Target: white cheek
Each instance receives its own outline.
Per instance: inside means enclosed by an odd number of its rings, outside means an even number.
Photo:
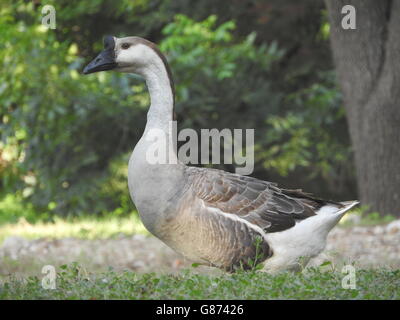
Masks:
[[[122,49],[117,52],[116,57],[116,62],[121,65],[124,66],[139,67],[144,66],[147,62],[147,56],[145,51],[143,47],[141,46],[135,46],[128,49]]]
[[[129,50],[119,50],[116,54],[116,62],[121,65],[131,65],[132,63],[132,58],[128,51]]]

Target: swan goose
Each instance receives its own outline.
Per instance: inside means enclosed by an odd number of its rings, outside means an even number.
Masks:
[[[339,221],[346,211],[358,203],[357,201],[343,202],[335,202],[318,199],[299,190],[282,189],[273,183],[220,170],[187,166],[178,161],[167,164],[150,164],[146,159],[146,152],[152,143],[149,138],[152,129],[162,130],[168,138],[169,123],[173,120],[174,88],[172,77],[167,61],[154,43],[139,37],[130,37],[118,38],[108,35],[104,40],[104,50],[82,70],[84,74],[108,70],[138,74],[144,78],[150,95],[151,104],[147,116],[147,123],[143,135],[135,147],[129,161],[128,172],[128,184],[131,197],[139,212],[142,222],[149,231],[169,246],[189,259],[197,263],[216,267],[233,272],[237,267],[250,268],[256,263],[263,263],[263,270],[270,272],[297,269],[325,249],[327,234]]]

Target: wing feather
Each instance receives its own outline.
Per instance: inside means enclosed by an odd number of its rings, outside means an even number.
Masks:
[[[299,190],[279,189],[276,184],[251,177],[238,175],[220,170],[207,168],[187,167],[187,172],[191,189],[197,197],[203,201],[206,206],[219,209],[225,213],[235,215],[261,228],[266,232],[276,232],[285,230],[295,225],[297,220],[301,220],[315,215],[317,210],[324,205],[330,203],[341,207],[341,203],[321,200]]]

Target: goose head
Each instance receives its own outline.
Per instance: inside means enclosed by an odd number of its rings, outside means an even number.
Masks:
[[[104,50],[99,53],[97,57],[86,66],[83,71],[84,74],[88,74],[101,71],[113,70],[115,71],[133,73],[143,75],[145,69],[150,67],[156,60],[161,59],[166,64],[165,58],[154,43],[142,38],[133,36],[131,37],[118,38],[111,36],[106,36],[103,41],[104,45]]]

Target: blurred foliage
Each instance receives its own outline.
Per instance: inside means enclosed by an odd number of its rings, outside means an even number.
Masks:
[[[24,202],[21,196],[18,196],[10,193],[3,196],[0,202],[0,225],[3,225],[7,223],[16,224],[19,220],[23,219],[24,221],[33,222],[49,220],[49,214],[46,212],[40,212],[33,207],[32,203]],[[4,230],[1,231],[2,235]]]
[[[216,26],[217,17],[212,15],[202,22],[196,22],[182,15],[177,15],[174,21],[166,26],[163,30],[165,37],[160,46],[162,50],[168,53],[177,85],[177,101],[176,110],[180,126],[198,128],[224,128],[232,126],[246,128],[258,127],[262,124],[265,113],[268,109],[277,108],[280,95],[271,90],[271,80],[268,73],[273,62],[278,61],[282,53],[275,44],[255,46],[256,33],[252,33],[239,42],[233,38],[232,32],[235,28],[235,24],[232,20]]]
[[[145,106],[148,101],[147,95],[142,95],[142,85],[138,94],[131,94],[135,89],[127,79],[110,74],[100,74],[94,77],[81,77],[78,71],[81,67],[82,61],[77,55],[76,44],[62,43],[56,40],[53,34],[40,26],[28,26],[3,17],[1,35],[4,40],[0,53],[3,63],[1,76],[2,90],[2,121],[1,130],[3,144],[12,150],[15,156],[8,156],[10,164],[5,166],[1,173],[7,178],[3,181],[5,189],[13,186],[39,208],[46,208],[51,203],[55,203],[54,211],[75,213],[79,211],[96,212],[114,207],[112,198],[105,202],[101,200],[102,196],[99,186],[107,176],[107,166],[113,157],[130,146],[135,137],[129,119],[144,111],[140,108],[131,109],[132,105]],[[22,179],[15,181],[11,178],[17,171]],[[111,201],[110,206],[104,205]]]
[[[328,180],[333,178],[332,175],[339,174],[334,170],[343,167],[350,156],[350,148],[342,136],[336,134],[337,129],[346,130],[346,127],[341,126],[340,120],[344,118],[344,110],[341,106],[341,96],[334,83],[334,75],[330,73],[320,73],[320,82],[314,84],[308,88],[302,89],[287,96],[285,101],[293,106],[284,116],[272,116],[267,119],[267,123],[271,125],[273,129],[268,131],[266,139],[271,145],[264,150],[259,150],[263,155],[265,167],[277,170],[280,174],[285,176],[297,166],[306,167],[313,165],[312,178],[320,174]]]
[[[21,199],[29,204],[28,212],[45,212],[44,217],[53,213],[78,215],[86,213],[104,214],[111,211],[115,215],[127,214],[133,210],[126,183],[126,165],[130,152],[143,132],[149,100],[143,81],[137,77],[112,73],[101,73],[82,77],[80,70],[101,47],[101,38],[106,34],[143,36],[158,43],[170,62],[177,87],[177,113],[180,128],[256,128],[256,177],[277,180],[287,186],[302,186],[312,192],[319,191],[339,196],[354,189],[348,137],[340,96],[336,88],[325,56],[329,29],[321,13],[321,5],[306,0],[301,6],[290,0],[284,5],[277,1],[255,1],[251,8],[236,0],[237,8],[233,9],[225,0],[218,3],[206,0],[190,4],[186,1],[119,0],[71,1],[15,1],[5,0],[0,9],[0,57],[2,71],[0,75],[0,153],[1,197],[16,202],[14,214],[26,206]],[[57,30],[48,30],[40,24],[43,4],[54,4],[57,11]],[[283,24],[272,13],[285,12],[286,27],[279,34],[275,28]],[[310,27],[306,22],[309,16],[320,20],[311,22],[319,28]],[[344,197],[353,198],[354,193]]]

